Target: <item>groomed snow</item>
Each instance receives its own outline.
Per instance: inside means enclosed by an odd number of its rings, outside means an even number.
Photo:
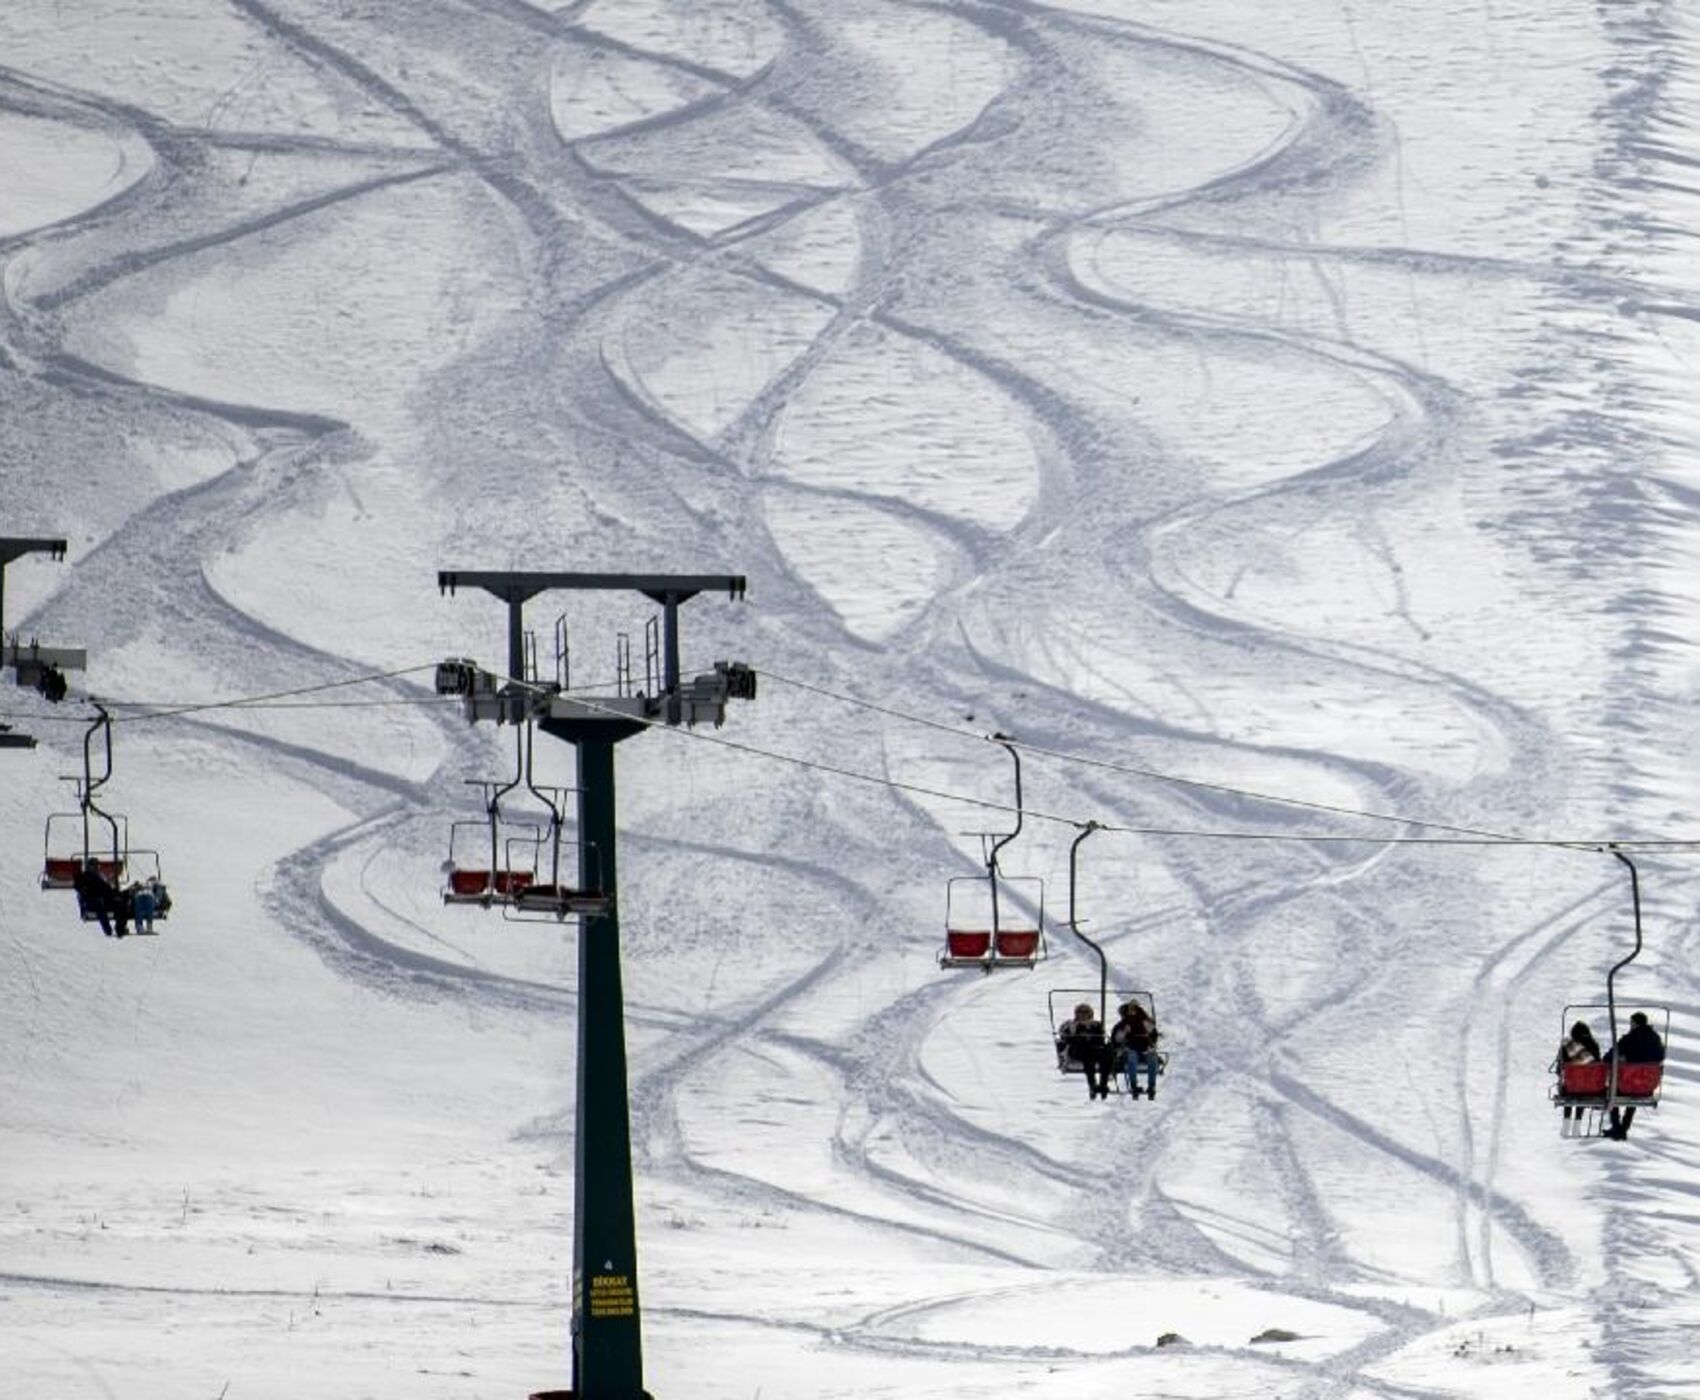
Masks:
[[[1598,844],[1700,831],[1695,237],[1700,25],[1670,0],[1598,8],[1487,0],[1073,0],[596,0],[375,5],[333,0],[12,0],[0,8],[0,535],[69,537],[70,558],[7,567],[5,626],[91,656],[63,708],[7,688],[0,716],[42,743],[0,754],[0,1395],[141,1400],[516,1396],[569,1384],[578,930],[440,902],[451,828],[521,764],[512,729],[473,728],[429,684],[443,656],[505,665],[502,609],[477,590],[439,596],[437,568],[742,572],[748,601],[703,594],[682,610],[687,673],[736,657],[760,669],[760,696],[715,733],[652,733],[621,747],[620,897],[648,1390],[666,1397],[1449,1397],[1653,1400],[1695,1394],[1697,888],[1693,854],[1640,855],[1648,946],[1618,980],[1625,1005],[1671,1008],[1668,1096],[1622,1143],[1562,1141],[1545,1092],[1565,1004],[1597,1001],[1632,937],[1625,872]],[[47,815],[71,807],[91,696],[112,706],[115,766],[104,799],[163,865],[177,904],[156,937],[108,941],[39,883]],[[1024,825],[1002,868],[1044,882],[1051,958],[1032,973],[940,972],[947,878],[972,875],[1014,792],[998,731],[1024,740]],[[1098,983],[1099,963],[1068,931],[1071,847],[1088,819],[1112,826],[1074,847],[1075,914],[1108,958],[1110,986],[1153,996],[1171,1060],[1156,1101],[1093,1101],[1055,1070],[1050,1022]],[[540,675],[554,676],[561,614],[573,686],[608,692],[621,631],[644,672],[644,600],[550,594],[530,604]],[[1506,848],[1392,841],[1460,829],[1568,842]],[[571,752],[541,741],[535,780],[570,785]]]

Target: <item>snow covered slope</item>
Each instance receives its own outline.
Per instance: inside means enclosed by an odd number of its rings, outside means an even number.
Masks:
[[[1561,5],[1535,0],[1077,0],[437,0],[401,7],[341,0],[8,0],[0,17],[0,534],[70,536],[69,565],[26,558],[7,571],[8,625],[91,653],[84,689],[119,705],[112,803],[162,856],[178,905],[160,938],[105,941],[36,884],[45,814],[64,809],[83,730],[21,690],[0,699],[44,744],[0,757],[0,1393],[49,1397],[515,1396],[567,1382],[575,968],[572,933],[439,904],[449,825],[512,751],[430,695],[428,664],[449,654],[500,664],[502,613],[487,596],[438,597],[437,567],[744,572],[749,602],[702,597],[684,611],[687,667],[736,656],[765,673],[723,738],[913,786],[893,788],[664,732],[622,747],[622,883],[649,1387],[657,1396],[1687,1396],[1700,1388],[1688,1332],[1700,1314],[1695,857],[1644,857],[1649,943],[1623,992],[1672,1007],[1670,1097],[1625,1143],[1564,1144],[1544,1092],[1563,1005],[1596,999],[1631,933],[1621,868],[1592,850],[1396,844],[1427,829],[1254,800],[1225,787],[1502,833],[1585,841],[1700,831],[1695,255],[1700,25],[1675,3]],[[1010,799],[995,729],[1098,766],[1030,753],[1025,798],[1038,813],[1147,829],[1366,837],[1342,844],[1101,833],[1082,848],[1078,906],[1126,984],[1154,989],[1174,1063],[1157,1102],[1096,1104],[1053,1070],[1045,992],[1094,979],[1062,928],[1033,974],[939,973],[944,888],[1006,817],[936,793]],[[612,677],[614,632],[644,619],[608,603],[574,608],[575,678]],[[1033,819],[1005,864],[1047,879],[1058,916],[1075,826]],[[152,711],[376,676],[264,707]]]

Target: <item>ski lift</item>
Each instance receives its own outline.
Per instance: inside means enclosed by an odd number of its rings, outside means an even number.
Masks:
[[[124,879],[129,859],[127,821],[125,817],[86,808],[78,811],[53,813],[47,817],[44,839],[44,859],[40,885],[43,890],[70,890],[74,888],[76,876],[92,860],[103,879],[114,885]],[[104,839],[95,840],[95,822],[106,822]]]
[[[1562,1136],[1580,1138],[1607,1137],[1624,1112],[1658,1105],[1662,1086],[1663,1062],[1620,1061],[1616,1051],[1619,1041],[1618,1002],[1615,993],[1616,974],[1639,956],[1643,943],[1638,871],[1631,859],[1614,848],[1610,852],[1630,870],[1635,936],[1634,947],[1607,972],[1607,1002],[1565,1006],[1560,1031],[1561,1044],[1577,1020],[1589,1023],[1603,1011],[1609,1037],[1603,1048],[1605,1059],[1587,1063],[1566,1063],[1561,1056],[1553,1064],[1558,1075],[1548,1097],[1563,1110]],[[1631,1017],[1632,1022],[1638,1017],[1655,1030],[1661,1045],[1669,1045],[1669,1008],[1643,1004]]]
[[[1154,994],[1150,990],[1103,986],[1054,988],[1047,992],[1047,1022],[1056,1054],[1058,1072],[1066,1076],[1085,1073],[1085,1065],[1068,1054],[1065,1046],[1057,1041],[1057,1032],[1077,1006],[1098,1002],[1100,1022],[1105,1025],[1107,1033],[1115,1018],[1107,1018],[1103,1008],[1110,1004],[1119,1008],[1134,1002],[1144,1009],[1154,1025],[1158,1024],[1156,1015]],[[1158,1078],[1167,1070],[1168,1052],[1157,1052]]]
[[[991,737],[1010,754],[1015,768],[1016,826],[1010,833],[997,836],[985,853],[985,876],[964,876],[948,879],[945,945],[937,958],[941,969],[973,968],[985,972],[1004,967],[1030,968],[1048,955],[1044,934],[1044,884],[1038,877],[1005,876],[999,868],[999,852],[1019,835],[1023,826],[1022,786],[1019,754],[1004,734],[995,734]],[[995,834],[982,834],[983,844]]]
[[[447,879],[441,893],[444,904],[472,904],[487,908],[512,897],[517,888],[533,879],[533,871],[512,866],[513,837],[519,835],[523,851],[526,838],[539,830],[534,823],[513,823],[503,818],[501,800],[524,780],[526,728],[516,728],[516,774],[506,783],[475,779],[466,782],[480,789],[485,814],[482,819],[457,821],[451,825],[449,854],[444,867]]]
[[[1099,944],[1080,930],[1076,909],[1078,849],[1101,826],[1089,820],[1071,845],[1069,861],[1069,907],[1068,926],[1072,934],[1096,953],[1101,973],[1097,988],[1054,988],[1047,993],[1047,1026],[1056,1057],[1057,1071],[1065,1076],[1086,1074],[1087,1066],[1073,1055],[1059,1031],[1068,1018],[1060,1013],[1096,1002],[1098,1021],[1108,1035],[1112,1024],[1107,1012],[1112,999],[1118,1009],[1132,1003],[1143,1008],[1154,1030],[1160,1025],[1156,1014],[1154,993],[1145,989],[1110,989],[1107,957]],[[1124,1081],[1131,1086],[1134,1070],[1112,1060],[1109,1080],[1114,1092],[1122,1093]],[[1153,1097],[1155,1080],[1166,1073],[1169,1055],[1154,1050],[1147,1052],[1154,1061],[1148,1080]]]
[[[116,892],[138,885],[164,889],[159,852],[130,846],[128,820],[123,814],[110,813],[101,806],[96,796],[110,779],[112,771],[111,718],[105,709],[96,703],[97,716],[84,735],[83,776],[66,778],[75,785],[79,810],[49,814],[45,824],[43,864],[39,885],[44,890],[75,890],[78,875],[91,865]],[[99,777],[94,774],[94,738],[99,733],[103,742],[103,766]],[[170,904],[169,895],[158,899],[151,920],[166,920]],[[84,922],[97,921],[102,912],[92,906],[79,909]]]
[[[58,704],[65,700],[70,688],[64,671],[85,669],[86,653],[80,649],[43,646],[34,637],[26,644],[19,633],[8,634],[4,625],[5,570],[10,563],[28,554],[46,554],[56,560],[65,559],[67,547],[66,539],[0,537],[0,672],[13,668],[18,685],[36,689],[49,703]],[[27,736],[6,734],[8,726],[0,725],[0,747],[33,747],[34,741]]]
[[[445,903],[501,907],[505,918],[565,918],[571,915],[602,913],[609,905],[602,888],[600,864],[594,849],[564,840],[567,789],[537,785],[533,778],[533,726],[528,722],[516,730],[516,775],[507,783],[472,780],[484,792],[485,818],[452,823],[446,883],[441,896]],[[510,819],[502,810],[503,799],[521,784],[547,811],[546,821]],[[578,882],[563,878],[563,851],[577,850]]]

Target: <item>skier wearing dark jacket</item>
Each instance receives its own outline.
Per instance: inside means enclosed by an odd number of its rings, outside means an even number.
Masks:
[[[1637,1064],[1663,1063],[1665,1056],[1665,1046],[1644,1012],[1632,1013],[1630,1029],[1616,1042],[1615,1048],[1604,1057],[1608,1063]],[[1637,1108],[1632,1104],[1621,1110],[1613,1106],[1611,1112],[1611,1127],[1605,1130],[1603,1136],[1620,1141],[1627,1137]]]
[[[1057,1040],[1058,1047],[1065,1057],[1083,1066],[1089,1090],[1089,1098],[1107,1098],[1112,1059],[1102,1022],[1096,1016],[1090,1004],[1082,1003],[1076,1007],[1074,1016],[1059,1028]]]
[[[116,890],[100,871],[95,860],[87,859],[74,877],[73,886],[79,905],[79,910],[84,918],[95,917],[106,936],[114,936],[109,914],[117,900]]]

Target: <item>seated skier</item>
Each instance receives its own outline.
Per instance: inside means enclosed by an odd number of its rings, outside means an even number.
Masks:
[[[1665,1058],[1665,1045],[1644,1012],[1632,1013],[1630,1028],[1604,1057],[1608,1064],[1639,1064],[1662,1063]],[[1619,1141],[1626,1139],[1636,1112],[1636,1106],[1632,1104],[1620,1110],[1614,1106],[1611,1111],[1611,1126],[1603,1131],[1602,1136]]]
[[[1111,1030],[1111,1042],[1126,1075],[1130,1096],[1135,1099],[1141,1096],[1135,1075],[1141,1069],[1145,1070],[1146,1095],[1154,1100],[1157,1075],[1160,1070],[1160,1061],[1155,1047],[1159,1036],[1156,1024],[1144,1007],[1136,1001],[1130,1001],[1120,1008],[1118,1023]]]
[[[1057,1041],[1059,1052],[1067,1059],[1079,1064],[1085,1072],[1090,1098],[1107,1098],[1109,1077],[1111,1072],[1111,1058],[1102,1023],[1090,1003],[1080,1003],[1076,1008],[1072,1018],[1059,1027]]]
[[[81,915],[84,919],[95,918],[106,936],[114,936],[111,915],[115,909],[121,911],[118,893],[102,873],[96,860],[88,857],[74,876],[73,885]],[[121,919],[119,937],[128,931]]]

